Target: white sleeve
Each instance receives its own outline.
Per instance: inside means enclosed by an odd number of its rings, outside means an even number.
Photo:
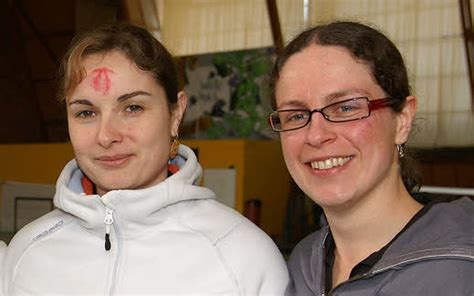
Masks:
[[[2,241],[0,241],[0,296],[3,295],[3,285],[4,269],[5,271],[4,264],[4,260],[6,253],[7,249],[7,245]]]

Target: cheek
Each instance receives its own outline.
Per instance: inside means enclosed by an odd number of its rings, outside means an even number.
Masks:
[[[297,159],[301,153],[300,152],[303,145],[302,139],[301,137],[297,137],[296,134],[283,133],[280,138],[281,142],[283,156],[285,161],[290,171],[297,161]]]
[[[75,152],[75,154],[80,154],[89,147],[92,147],[91,143],[91,134],[90,130],[89,132],[83,128],[74,124],[69,123],[68,129],[69,131],[69,139],[70,137],[71,144]]]
[[[147,147],[151,150],[154,159],[159,158],[163,156],[163,154],[167,154],[170,148],[171,143],[170,136],[169,126],[161,124],[160,127],[153,129],[142,129],[137,132],[145,145]]]
[[[358,128],[348,130],[350,137],[363,152],[364,150],[367,154],[371,154],[373,158],[376,158],[378,154],[385,154],[389,152],[390,148],[394,144],[395,128],[394,121],[388,116],[383,116],[375,117],[374,115],[373,120],[366,120],[368,121],[361,120]]]

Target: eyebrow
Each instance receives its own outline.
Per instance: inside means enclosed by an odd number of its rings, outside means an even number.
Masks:
[[[93,105],[89,100],[85,99],[76,99],[78,100],[74,100],[68,103],[69,106],[76,104],[91,106],[93,106]]]
[[[333,101],[336,99],[338,99],[346,96],[351,95],[351,98],[358,97],[364,97],[369,95],[367,92],[362,89],[354,88],[350,89],[349,89],[332,93],[331,93],[324,97],[325,100],[329,102]]]
[[[279,106],[277,106],[277,109],[288,108],[290,106],[295,106],[297,108],[303,108],[303,109],[307,108],[306,104],[303,103],[298,100],[291,100],[286,102],[285,102]]]
[[[117,100],[118,102],[122,102],[133,97],[141,95],[147,96],[151,96],[151,93],[150,93],[143,91],[135,91],[130,93],[124,94],[118,97]]]
[[[118,102],[122,102],[139,95],[151,96],[151,93],[150,93],[143,91],[135,91],[133,92],[124,94],[118,97],[117,100]],[[93,106],[93,103],[86,99],[77,99],[68,103],[69,106],[76,104],[91,106]]]
[[[324,96],[323,98],[326,102],[331,103],[336,99],[338,99],[345,96],[354,94],[355,93],[366,93],[362,90],[358,89],[346,89],[348,90],[338,91],[334,92]],[[306,104],[296,99],[285,102],[280,106],[279,105],[277,109],[281,109],[282,107],[289,106],[295,106],[298,108],[307,108]],[[359,96],[361,95],[356,95]]]

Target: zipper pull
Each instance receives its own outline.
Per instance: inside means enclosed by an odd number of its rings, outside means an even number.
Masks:
[[[107,207],[106,206],[105,212],[105,216],[104,220],[105,226],[105,250],[108,251],[111,249],[110,234],[111,226],[113,223],[114,222],[113,217],[113,210],[112,210]]]

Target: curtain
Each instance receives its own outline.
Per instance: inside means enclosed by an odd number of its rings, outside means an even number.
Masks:
[[[458,0],[277,0],[277,4],[282,32],[285,43],[307,26],[334,19],[358,20],[375,26],[387,35],[396,43],[403,55],[408,69],[414,95],[418,97],[418,110],[415,128],[408,144],[413,147],[424,148],[474,146],[474,123],[466,55],[462,37],[460,11]],[[169,48],[172,53],[179,56],[273,46],[269,19],[265,0],[125,0],[131,22],[146,27]]]
[[[474,146],[474,122],[471,107],[471,93],[469,83],[466,54],[463,41],[459,4],[457,0],[426,0],[422,1],[400,0],[310,0],[309,7],[310,23],[315,24],[332,19],[358,20],[374,25],[392,39],[398,46],[405,60],[409,73],[414,95],[418,97],[418,109],[415,129],[408,144],[413,147],[424,148]]]
[[[176,56],[182,56],[274,46],[273,45],[270,23],[265,0],[130,0],[126,0],[125,4],[130,22],[148,29],[165,44],[168,49]],[[283,37],[286,41],[303,28],[303,1],[285,0],[277,0]]]

